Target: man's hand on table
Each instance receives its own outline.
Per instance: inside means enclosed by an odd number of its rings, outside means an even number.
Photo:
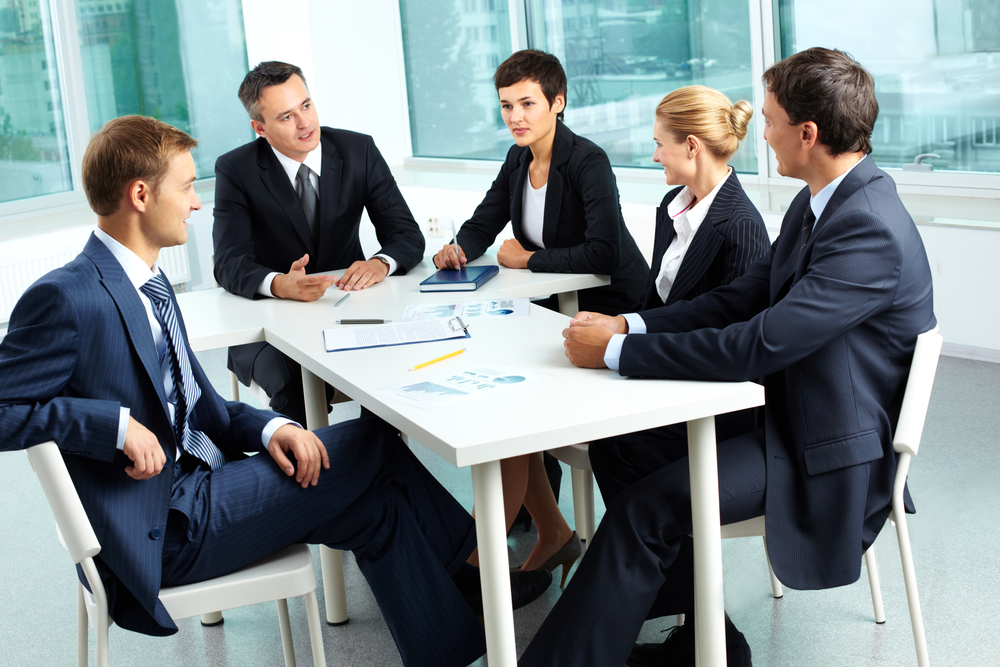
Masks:
[[[607,346],[613,334],[624,334],[628,332],[628,324],[622,316],[612,317],[601,314],[584,311],[577,314],[570,322],[570,326],[563,331],[565,355],[575,366],[586,368],[607,368],[604,358]]]
[[[324,275],[309,275],[304,271],[309,259],[309,254],[305,255],[293,263],[288,273],[276,275],[271,284],[271,292],[275,297],[303,301],[314,301],[323,296],[328,288],[335,283],[335,277]]]
[[[368,260],[355,262],[339,277],[333,276],[334,284],[342,290],[348,291],[364,289],[382,281],[387,277],[389,270],[388,264],[376,257]]]

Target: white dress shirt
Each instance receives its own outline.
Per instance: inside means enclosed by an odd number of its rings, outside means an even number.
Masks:
[[[604,359],[606,365],[613,370],[618,370],[620,365],[620,356],[625,336],[633,334],[646,334],[646,325],[641,316],[635,313],[623,314],[629,326],[629,334],[613,334],[606,348]],[[810,205],[818,223],[818,221],[837,188],[846,177],[865,157],[860,160],[828,184],[818,193],[810,198]],[[815,234],[815,225],[813,230]]]
[[[315,149],[309,152],[301,163],[286,156],[272,146],[272,150],[288,177],[294,190],[299,169],[301,164],[305,164],[310,170],[309,179],[319,198],[320,190],[319,176],[322,164],[322,151]],[[265,276],[257,290],[258,295],[272,298],[271,286],[275,277],[282,274],[278,272],[271,272]],[[378,254],[374,256],[385,260],[388,265],[388,275],[394,274],[398,264],[392,257],[382,254]]]
[[[113,238],[98,227],[94,232],[96,237],[101,240],[122,266],[123,270],[135,289],[145,310],[159,361],[168,353],[166,338],[162,327],[154,312],[151,300],[139,288],[159,272],[158,264],[154,263],[152,270],[136,254]],[[167,397],[170,422],[173,424],[176,407],[176,388],[169,372],[164,372],[162,382]],[[266,448],[275,431],[282,425],[295,422],[283,417],[277,417],[267,423],[262,432],[262,444]],[[117,444],[118,450],[123,450],[129,421],[130,409],[123,406],[120,410],[120,417]],[[188,414],[192,413],[195,408],[191,405]],[[177,460],[181,455],[181,451],[177,451]]]
[[[540,188],[536,189],[531,185],[530,176],[526,174],[525,178],[522,209],[522,231],[528,240],[540,248],[545,249],[543,239],[544,213],[545,201],[547,189],[547,183]]]
[[[687,185],[667,206],[667,215],[672,218],[676,235],[664,253],[655,285],[661,300],[665,302],[687,251],[719,191],[732,172],[731,166],[723,179],[719,181],[708,195],[692,205],[694,194]]]

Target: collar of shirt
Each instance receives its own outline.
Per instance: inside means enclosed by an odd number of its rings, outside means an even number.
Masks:
[[[136,254],[98,227],[94,231],[95,236],[103,242],[119,262],[130,281],[137,290],[159,271],[158,265],[154,263],[152,270]]]
[[[312,172],[310,176],[311,182],[319,195],[319,175],[321,171],[322,163],[322,149],[319,147],[307,153],[304,163],[309,167]],[[286,156],[271,146],[273,152],[285,171],[294,189],[299,168],[301,163]]]
[[[863,156],[860,160],[828,184],[818,193],[810,199],[810,205],[816,220],[818,221],[837,188],[850,172],[868,156]]]
[[[727,171],[726,176],[718,182],[711,192],[704,198],[688,209],[690,204],[694,197],[693,193],[687,186],[668,204],[667,213],[674,221],[674,225],[680,238],[681,230],[678,225],[678,220],[682,214],[685,218],[691,230],[683,240],[693,237],[704,220],[714,200],[722,186],[732,173],[731,166]]]

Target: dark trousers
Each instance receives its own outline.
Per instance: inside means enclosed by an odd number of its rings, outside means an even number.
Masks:
[[[190,518],[173,508],[167,524],[163,554],[163,585],[175,585],[203,580],[231,572],[296,543],[322,544],[352,552],[376,599],[406,666],[465,666],[486,652],[484,631],[450,577],[463,564],[475,546],[474,522],[470,516],[421,464],[388,425],[371,415],[316,431],[329,452],[331,468],[321,472],[317,486],[304,489],[280,471],[269,454],[262,453],[245,460],[229,463],[216,472],[185,466],[175,487],[172,509],[178,494],[196,494]]]
[[[648,433],[591,443],[590,450],[594,473],[606,502],[606,513],[575,575],[519,661],[521,667],[601,667],[624,664],[643,623],[650,618],[693,611],[693,565],[690,486],[686,441],[651,438]],[[766,473],[763,430],[754,431],[718,443],[721,522],[727,524],[763,515]]]
[[[303,384],[300,365],[268,343],[253,343],[230,348],[228,366],[245,386],[249,386],[251,379],[263,389],[270,399],[270,404],[264,406],[289,418],[302,425],[306,425],[306,415],[303,391]],[[328,401],[334,397],[334,388],[327,384],[326,391]]]

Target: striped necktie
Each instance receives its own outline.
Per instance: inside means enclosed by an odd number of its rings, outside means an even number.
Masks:
[[[201,395],[201,390],[194,378],[184,339],[181,332],[173,301],[170,297],[171,288],[161,271],[139,288],[151,299],[154,312],[164,331],[168,353],[161,363],[161,368],[167,367],[175,388],[176,401],[174,430],[176,439],[184,451],[206,463],[214,471],[222,467],[226,462],[225,456],[204,433],[190,428],[188,420],[189,408],[194,406]]]

